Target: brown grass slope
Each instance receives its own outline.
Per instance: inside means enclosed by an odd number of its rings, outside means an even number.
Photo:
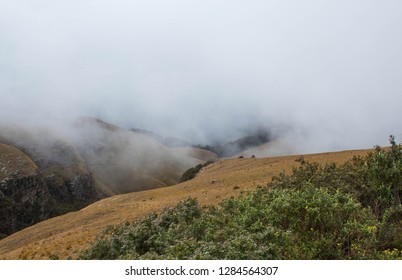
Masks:
[[[224,199],[232,196],[236,197],[242,192],[251,190],[260,185],[265,185],[270,182],[273,176],[283,172],[289,173],[295,167],[300,164],[295,160],[300,157],[295,155],[282,157],[230,159],[219,161],[204,168],[197,177],[192,180],[169,187],[115,196],[96,202],[81,210],[45,221],[16,233],[0,241],[0,259],[47,259],[54,254],[60,258],[77,257],[80,251],[89,247],[99,233],[108,225],[112,225],[139,219],[155,211],[159,211],[165,207],[177,204],[181,200],[191,196],[196,198],[204,205],[216,205]],[[340,152],[305,155],[304,158],[309,161],[323,163],[329,162],[342,163],[350,159],[354,156],[367,154],[368,150],[353,150]]]
[[[0,182],[4,179],[9,177],[22,176],[27,176],[35,174],[38,168],[34,161],[30,157],[20,150],[15,147],[2,143],[0,143]]]
[[[191,154],[191,149],[185,150],[177,150],[166,147],[151,137],[146,135],[121,128],[98,119],[85,117],[76,120],[71,129],[70,140],[76,148],[97,179],[107,187],[109,192],[115,195],[125,193],[163,187],[176,184],[180,178],[181,174],[190,167],[203,161]]]

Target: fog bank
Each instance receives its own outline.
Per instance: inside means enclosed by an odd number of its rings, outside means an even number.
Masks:
[[[285,142],[292,146],[292,152],[312,152],[371,147],[376,144],[386,145],[389,133],[396,135],[398,142],[402,140],[401,120],[402,112],[399,107],[402,102],[402,38],[400,34],[402,2],[389,0],[325,1],[261,1],[186,1],[182,0],[118,1],[71,0],[67,1],[10,1],[0,0],[0,117],[2,121],[50,122],[84,116],[96,117],[126,128],[140,128],[202,144],[219,141],[231,141],[261,127],[268,127]]]

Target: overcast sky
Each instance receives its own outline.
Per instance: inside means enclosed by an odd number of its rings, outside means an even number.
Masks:
[[[398,141],[402,141],[402,0],[332,0],[225,1],[193,0],[54,0],[0,0],[0,118],[4,121],[19,119],[39,122],[50,119],[80,116],[94,116],[124,127],[134,127],[152,130],[171,136],[178,136],[197,142],[221,139],[233,140],[249,128],[265,125],[281,132],[304,152],[371,147],[376,144],[386,145],[389,133],[396,135]]]

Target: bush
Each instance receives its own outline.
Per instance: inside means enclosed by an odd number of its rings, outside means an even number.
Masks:
[[[184,172],[184,173],[181,177],[179,181],[180,182],[184,182],[192,179],[196,177],[196,176],[203,167],[205,167],[210,164],[214,162],[212,161],[208,161],[203,164],[199,164],[196,166],[191,168]]]
[[[301,165],[289,176],[282,174],[266,187],[260,187],[243,197],[225,200],[219,207],[201,207],[195,199],[190,198],[174,207],[165,209],[159,214],[154,214],[136,222],[106,229],[91,248],[81,254],[81,258],[88,259],[402,259],[402,216],[401,195],[402,149],[391,136],[391,146],[388,150],[377,147],[374,152],[365,157],[358,157],[338,167],[334,164],[321,165],[300,160]]]

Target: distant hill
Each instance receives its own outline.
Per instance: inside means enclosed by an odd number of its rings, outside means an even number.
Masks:
[[[182,149],[166,147],[153,138],[143,134],[130,131],[94,118],[80,118],[69,124],[54,128],[34,127],[22,124],[0,123],[0,201],[7,206],[0,209],[0,235],[7,235],[45,219],[79,209],[99,199],[113,195],[169,186],[177,183],[184,171],[193,166],[216,157],[213,153],[204,150],[188,148]]]
[[[202,161],[202,160],[191,155],[191,151],[185,150],[180,151],[165,146],[152,137],[145,134],[123,129],[119,127],[108,124],[100,120],[91,118],[81,118],[74,123],[72,129],[75,133],[70,134],[71,136],[70,140],[98,180],[104,184],[112,194],[118,194],[155,188],[159,187],[163,187],[177,183],[179,178],[185,170]]]
[[[191,142],[179,138],[173,137],[166,137],[148,130],[133,128],[132,127],[131,131],[145,135],[150,137],[154,139],[160,143],[168,147],[187,147],[198,148],[203,150],[207,150],[215,154],[220,157],[231,157],[236,155],[244,151],[260,147],[262,145],[272,142],[276,138],[272,132],[265,128],[261,128],[250,132],[243,137],[241,137],[233,141],[223,142],[218,142],[205,145],[191,143]]]
[[[135,128],[132,128],[131,131],[149,136],[153,138],[159,142],[160,143],[167,147],[173,147],[171,148],[178,147],[190,147],[194,145],[190,142],[176,137],[166,137],[148,130]]]
[[[216,154],[220,157],[231,157],[236,155],[242,152],[262,145],[270,142],[274,140],[275,138],[273,134],[267,130],[263,129],[260,129],[244,137],[242,137],[234,141],[230,141],[225,143],[219,143],[208,145],[195,145],[194,147],[203,149],[208,150]]]

